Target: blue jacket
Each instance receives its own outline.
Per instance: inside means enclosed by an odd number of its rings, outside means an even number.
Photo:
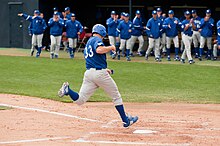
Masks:
[[[216,25],[217,31],[217,42],[219,46],[220,44],[220,20],[219,20]]]
[[[141,36],[142,34],[143,29],[144,31],[142,23],[142,18],[141,17],[139,18],[136,16],[133,20],[133,25],[134,29],[132,31],[131,35],[136,36]]]
[[[197,27],[193,30],[198,31],[200,29],[201,25],[201,17],[198,16],[197,18],[193,18],[194,22],[194,23],[196,26]]]
[[[186,20],[186,19],[182,21],[182,26],[181,24],[182,31],[185,35],[192,36],[193,32],[192,25],[187,28],[189,29],[185,30],[183,29],[187,26],[186,25],[190,23],[190,20]]]
[[[32,34],[37,34],[35,35],[43,34],[45,30],[47,27],[45,20],[39,16],[34,17],[26,14],[23,14],[22,17],[27,20],[31,22],[28,29],[30,30],[28,31]]]
[[[110,17],[110,19],[109,17],[106,21],[106,24],[108,28],[108,36],[112,36],[116,37],[117,36],[116,31],[118,25],[120,21],[119,20],[115,21],[114,20],[114,19]]]
[[[213,30],[214,24],[214,19],[213,18],[209,18],[209,20],[208,21],[204,21],[204,18],[202,18],[201,21],[201,29],[202,29],[200,33],[201,33],[201,36],[206,37],[212,37],[213,32],[212,28]]]
[[[78,32],[82,33],[83,31],[83,27],[80,22],[76,20],[72,21],[73,20],[67,20],[65,24],[66,30],[66,31],[67,38],[78,38],[78,33],[77,35]]]
[[[165,29],[166,36],[169,37],[176,37],[178,35],[178,31],[181,27],[181,23],[178,18],[174,17],[172,19],[168,17],[164,20],[163,24],[163,28]],[[168,26],[169,24],[171,27],[170,29]],[[177,21],[177,23],[174,22]]]
[[[124,20],[120,22],[117,28],[118,33],[120,34],[120,38],[123,39],[128,40],[131,36],[131,32],[129,32],[129,29],[133,30],[131,29],[133,29],[133,25],[131,21],[130,20],[127,22],[125,22]]]
[[[159,20],[160,18],[162,25],[163,23],[166,18],[167,17],[163,17],[162,15],[159,17],[158,16]],[[165,33],[165,30],[162,26],[162,29],[161,33]]]
[[[60,17],[58,22],[53,21],[53,18],[50,18],[48,22],[48,26],[50,27],[50,35],[57,36],[61,36],[62,34],[63,29],[64,25],[64,20],[61,18]]]
[[[160,19],[157,17],[155,20],[153,17],[149,19],[146,26],[146,33],[148,37],[152,38],[157,39],[161,36],[162,30],[162,23]]]

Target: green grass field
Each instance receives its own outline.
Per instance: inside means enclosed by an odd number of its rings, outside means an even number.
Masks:
[[[131,62],[127,62],[122,59],[121,61],[113,61],[112,59],[108,59],[108,67],[115,70],[112,76],[116,82],[123,99],[126,102],[176,102],[199,103],[220,103],[220,62],[206,61],[197,62],[192,65],[172,61],[168,63],[165,59],[160,63],[156,63],[151,57],[150,61],[145,61],[143,57],[134,57]],[[49,57],[49,52],[43,52],[42,58],[28,57],[29,50],[25,49],[14,49],[15,51],[11,49],[0,49],[0,93],[7,93],[25,95],[51,99],[66,102],[71,102],[70,98],[66,97],[61,99],[56,94],[64,81],[68,81],[70,85],[75,91],[79,91],[82,81],[85,68],[85,62],[81,52],[77,53],[75,58],[71,60],[66,52],[61,51],[62,58],[52,60]],[[90,99],[90,101],[111,101],[109,97],[104,93],[102,89],[98,89]],[[23,56],[8,56],[11,50],[16,55],[16,53]]]

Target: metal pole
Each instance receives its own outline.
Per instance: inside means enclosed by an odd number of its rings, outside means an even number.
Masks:
[[[129,8],[130,20],[132,20],[132,0],[129,0]]]

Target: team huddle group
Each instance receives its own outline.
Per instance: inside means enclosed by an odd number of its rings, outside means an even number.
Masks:
[[[191,64],[195,63],[194,58],[198,58],[201,62],[204,54],[208,60],[217,60],[218,53],[218,49],[220,45],[220,40],[218,41],[220,34],[220,22],[215,23],[214,19],[211,16],[211,10],[207,9],[203,18],[197,15],[196,9],[189,11],[188,10],[184,12],[184,20],[181,20],[174,16],[174,10],[168,10],[168,18],[161,8],[158,8],[152,11],[152,17],[147,22],[145,26],[143,22],[140,10],[136,10],[134,20],[130,20],[130,13],[121,12],[120,19],[116,12],[117,11],[111,11],[111,17],[106,20],[107,34],[109,41],[109,45],[116,45],[116,52],[110,52],[111,58],[120,60],[121,56],[125,56],[127,61],[131,61],[131,56],[135,55],[133,52],[135,43],[138,39],[138,45],[137,54],[141,56],[145,56],[146,61],[152,53],[155,58],[155,61],[160,62],[163,54],[165,55],[168,61],[171,61],[171,47],[173,42],[175,54],[173,60],[180,61],[184,64],[186,59]],[[37,50],[36,57],[40,56],[42,48],[42,41],[44,33],[47,27],[50,27],[50,38],[51,42],[50,49],[50,58],[58,58],[59,54],[60,46],[62,42],[62,35],[65,28],[66,36],[68,39],[68,50],[70,58],[74,58],[74,54],[78,43],[79,35],[83,33],[84,29],[81,23],[76,18],[75,14],[71,12],[69,7],[66,7],[61,14],[55,6],[53,16],[46,23],[39,10],[35,10],[33,16],[22,13],[17,15],[30,21],[29,29],[32,39],[31,56],[33,56],[35,50]],[[144,47],[144,34],[146,34],[148,42],[148,46],[146,50]],[[213,31],[216,26],[217,33],[217,38],[213,40]],[[207,47],[207,51],[204,51],[205,43]],[[181,35],[181,39],[179,39],[179,34]],[[194,48],[191,48],[192,44]]]
[[[211,16],[211,9],[206,9],[204,18],[198,16],[196,10],[194,9],[190,11],[188,10],[184,12],[184,20],[181,20],[174,16],[174,11],[169,9],[167,18],[165,13],[163,13],[161,7],[156,9],[152,11],[152,16],[147,22],[145,27],[143,24],[142,17],[140,12],[138,9],[135,13],[135,16],[131,22],[129,19],[129,13],[122,13],[119,19],[115,11],[111,11],[111,17],[107,19],[106,23],[108,28],[108,37],[111,45],[115,45],[117,49],[116,53],[112,53],[112,58],[115,59],[116,57],[120,60],[121,55],[125,54],[127,61],[130,61],[133,54],[133,48],[136,41],[138,40],[139,44],[137,51],[137,55],[144,56],[146,60],[153,54],[155,61],[160,62],[163,54],[164,56],[164,53],[168,61],[171,61],[171,46],[173,41],[174,49],[175,53],[174,58],[175,61],[180,61],[184,64],[187,59],[189,64],[195,63],[193,58],[197,58],[202,61],[204,54],[208,60],[217,60],[218,53],[218,49],[220,44],[220,40],[218,41],[220,34],[220,21],[215,25],[214,19]],[[143,31],[145,33],[148,39],[148,45],[147,49],[143,49],[144,43]],[[213,32],[216,25],[217,32],[217,39],[213,39]],[[207,47],[207,52],[205,48],[203,47]],[[178,38],[180,33],[180,39]]]

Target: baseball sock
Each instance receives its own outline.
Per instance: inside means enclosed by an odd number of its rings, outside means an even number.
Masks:
[[[71,98],[74,102],[75,101],[78,100],[79,96],[79,94],[78,93],[74,91],[69,88],[68,94]]]
[[[120,115],[121,118],[123,122],[128,123],[128,119],[126,115],[124,110],[124,106],[122,105],[119,105],[115,106],[117,110]]]
[[[199,56],[201,57],[203,54],[203,48],[200,48],[199,51]]]
[[[179,48],[175,48],[175,57],[177,57],[179,53]]]
[[[129,57],[130,53],[130,49],[126,49],[126,56]]]
[[[167,48],[166,51],[167,51],[167,55],[170,56],[170,48]]]

